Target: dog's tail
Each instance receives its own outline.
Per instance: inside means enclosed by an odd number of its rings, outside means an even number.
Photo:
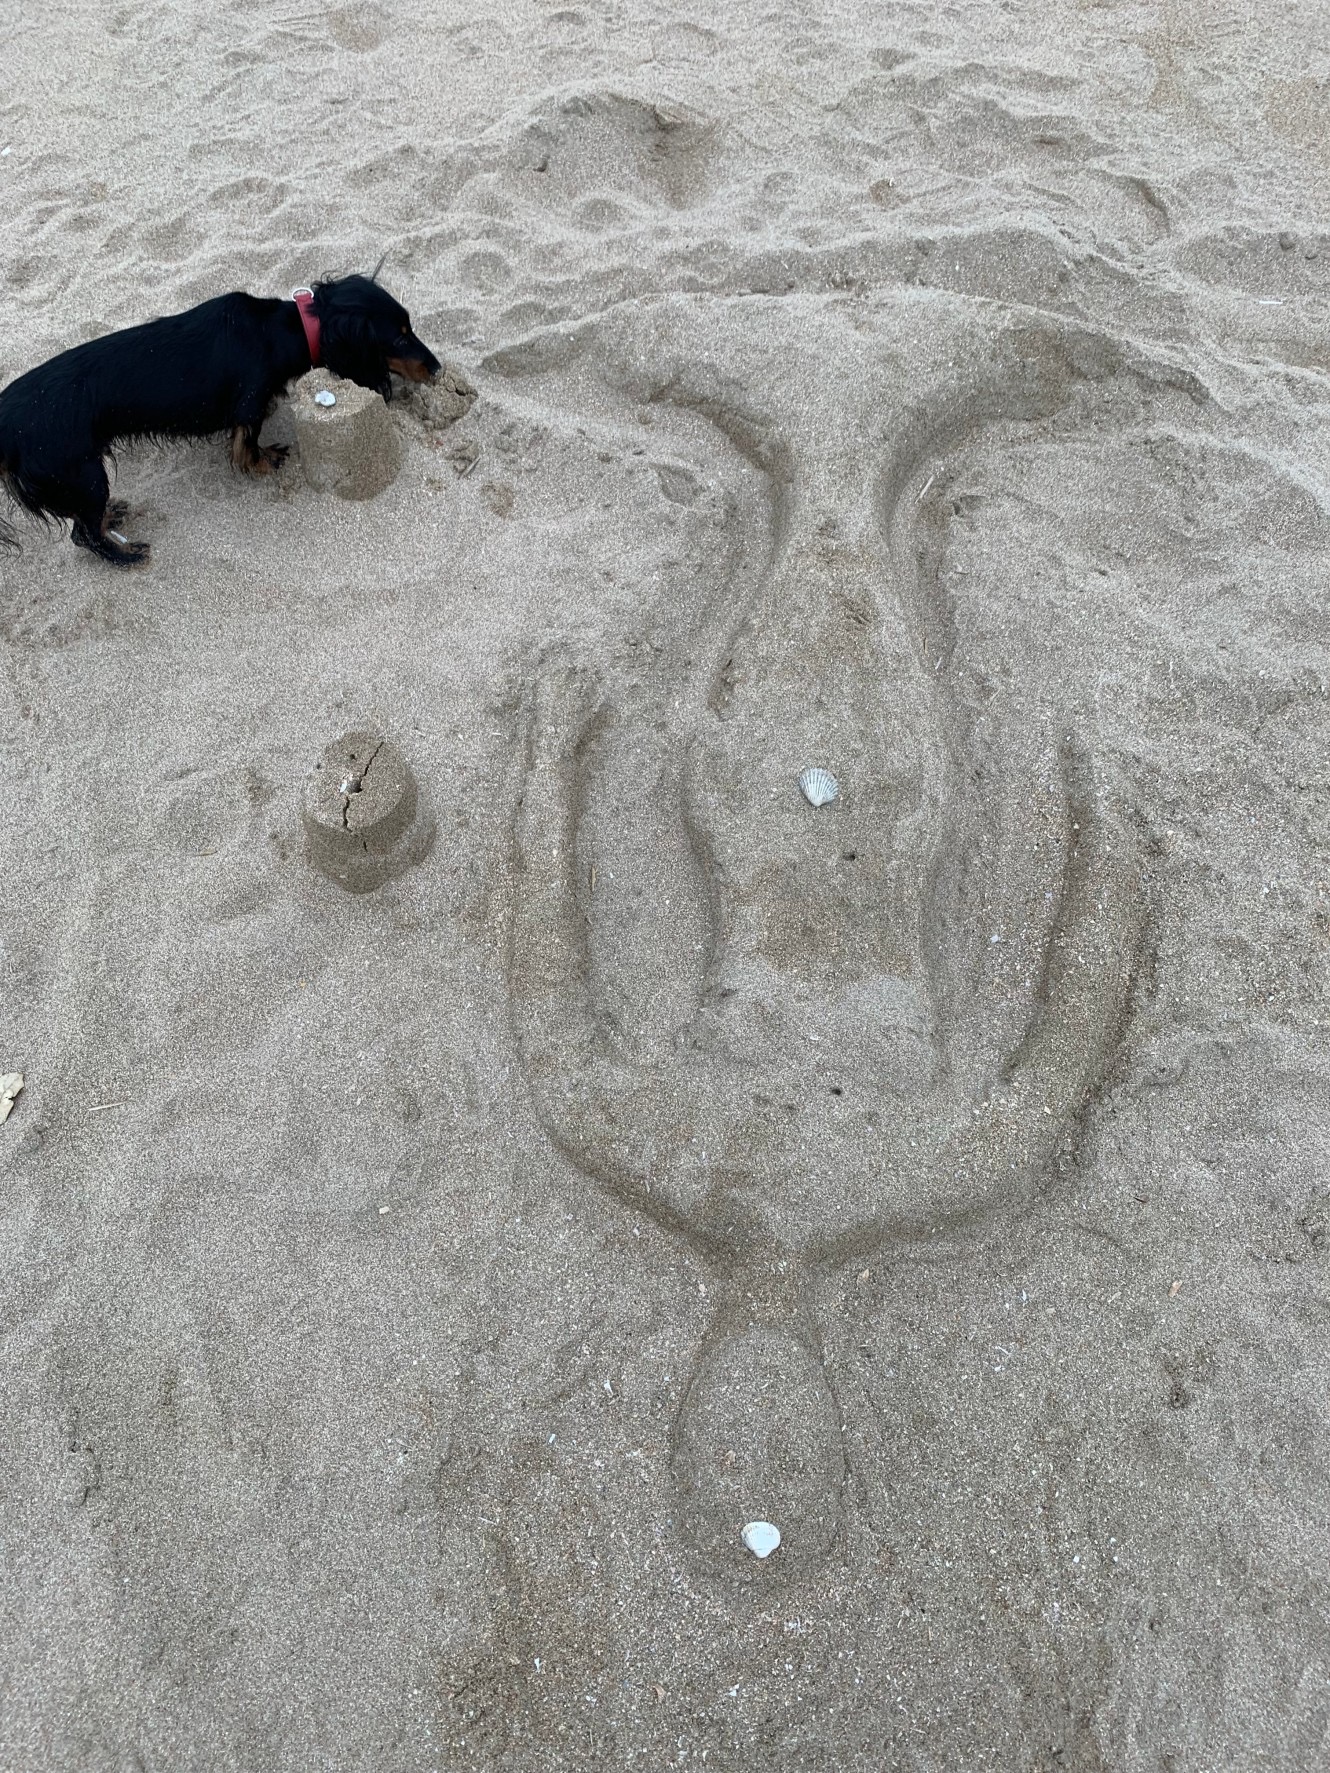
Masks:
[[[0,549],[16,551],[20,548],[18,532],[0,515]],[[0,483],[13,500],[12,485],[8,471],[0,465]]]
[[[41,518],[45,519],[45,513],[24,487],[15,468],[0,449],[0,485],[8,496],[9,503]],[[0,550],[18,551],[20,547],[19,534],[15,527],[6,521],[4,515],[0,512]]]
[[[17,505],[22,503],[17,487],[12,465],[0,445],[0,483],[12,504]],[[20,546],[17,531],[0,515],[0,549],[17,550]]]

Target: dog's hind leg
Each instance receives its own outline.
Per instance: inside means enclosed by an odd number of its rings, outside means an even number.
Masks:
[[[72,519],[72,539],[77,546],[86,548],[111,564],[127,568],[146,564],[150,557],[149,544],[128,541],[108,527],[117,519],[111,513],[122,511],[124,506],[113,506],[109,498],[109,484],[104,464],[94,457],[77,465],[40,488],[39,493],[43,506],[54,515]]]

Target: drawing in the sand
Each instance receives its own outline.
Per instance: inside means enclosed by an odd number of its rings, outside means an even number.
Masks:
[[[656,410],[684,460],[666,468],[685,499],[723,480],[721,559],[588,665],[561,652],[543,660],[531,700],[510,967],[519,1042],[544,1122],[554,1142],[587,1177],[685,1240],[722,1281],[720,1304],[682,1405],[673,1445],[693,1540],[740,1567],[740,1526],[758,1516],[780,1526],[786,1560],[823,1556],[838,1534],[845,1463],[836,1397],[824,1371],[808,1277],[904,1238],[957,1227],[1028,1198],[1110,1064],[1128,1010],[1145,914],[1132,823],[1096,782],[1092,760],[1063,723],[979,743],[972,703],[955,686],[955,633],[938,574],[948,512],[949,463],[991,426],[1052,424],[1083,375],[1065,338],[1002,331],[957,302],[945,326],[904,297],[866,314],[820,297],[769,304],[756,345],[742,303],[676,301],[604,320],[491,365],[571,402],[607,385]],[[831,430],[806,390],[828,357],[857,349],[864,371]],[[841,784],[834,803],[815,810],[798,785],[808,765],[825,765]],[[649,904],[628,898],[618,876],[656,882]]]

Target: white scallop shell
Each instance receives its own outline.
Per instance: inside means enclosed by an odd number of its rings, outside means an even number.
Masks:
[[[13,1072],[0,1075],[0,1124],[7,1119],[17,1097],[24,1087],[24,1074]]]
[[[780,1530],[774,1524],[765,1521],[748,1522],[742,1529],[741,1536],[746,1547],[759,1559],[766,1559],[778,1548],[781,1542]]]
[[[336,403],[336,395],[330,390],[323,389],[317,391],[313,397],[316,404],[325,407],[333,407]]]
[[[839,793],[839,782],[835,776],[822,767],[811,767],[803,772],[798,779],[798,786],[806,799],[815,809],[836,800]]]

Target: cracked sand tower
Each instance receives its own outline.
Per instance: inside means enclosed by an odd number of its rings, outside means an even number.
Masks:
[[[424,857],[434,836],[434,823],[423,803],[413,774],[395,746],[375,732],[352,731],[328,745],[306,781],[302,814],[308,856],[313,865],[339,885],[355,893],[371,892]]]

